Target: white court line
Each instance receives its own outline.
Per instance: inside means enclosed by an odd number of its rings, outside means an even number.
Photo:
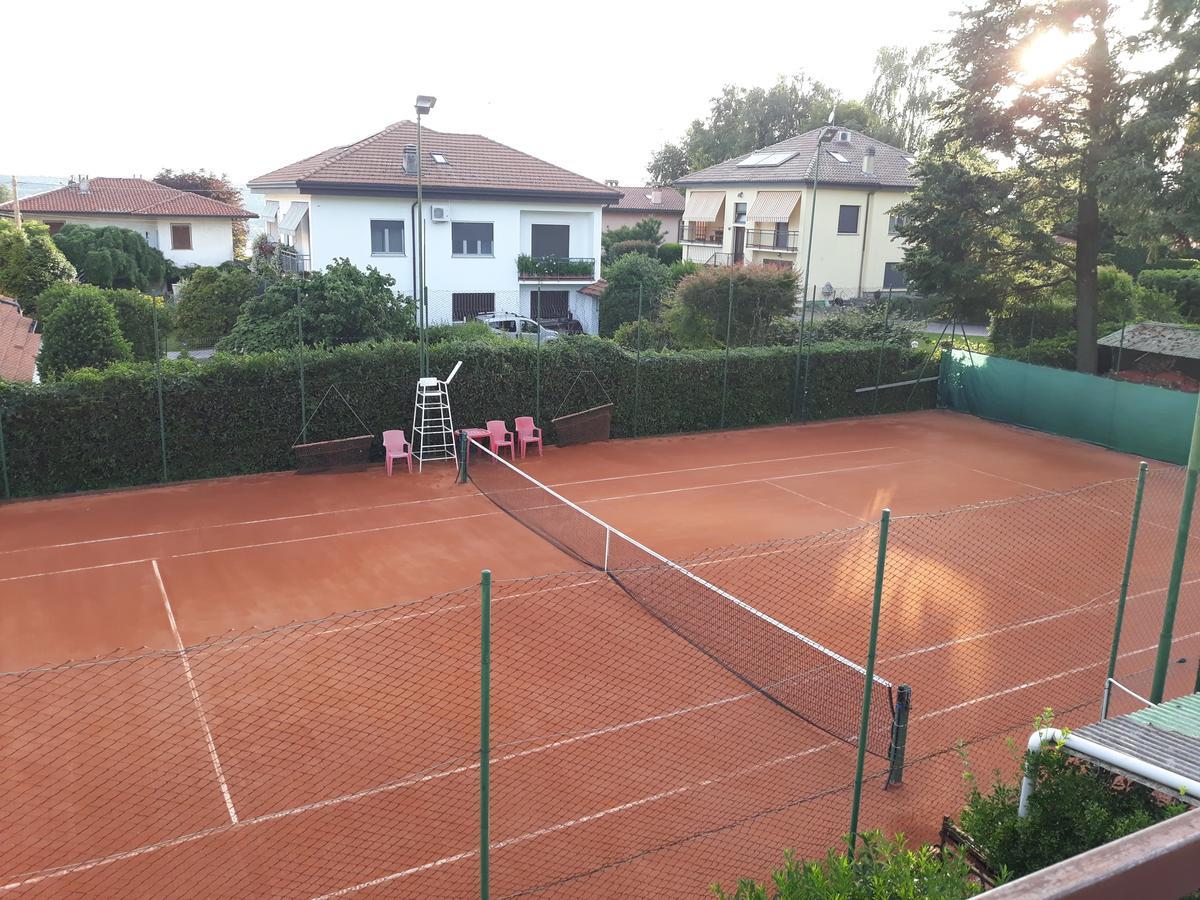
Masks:
[[[875,524],[868,520],[847,511],[834,506],[777,483],[777,480],[772,479],[768,479],[767,483],[781,490],[800,498],[827,508],[831,510],[855,519],[864,524]]]
[[[158,564],[156,559],[151,561],[154,574],[157,581],[166,613],[177,647],[198,719],[203,730],[210,759],[232,824],[237,825],[238,819],[216,748],[214,739],[201,702],[186,649],[181,637]]]

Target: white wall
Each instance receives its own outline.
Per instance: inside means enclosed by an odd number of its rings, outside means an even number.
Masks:
[[[130,216],[91,216],[40,214],[26,218],[69,224],[80,224],[95,228],[113,226],[135,231],[142,235],[152,247],[159,249],[166,257],[180,266],[193,265],[218,265],[233,258],[232,218],[142,218]],[[189,224],[192,229],[192,250],[174,250],[171,246],[170,224]]]

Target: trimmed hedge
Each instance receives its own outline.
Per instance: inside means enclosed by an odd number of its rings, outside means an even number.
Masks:
[[[49,385],[0,384],[0,402],[12,495],[26,496],[152,483],[163,479],[154,364],[128,363],[99,372],[84,369]],[[296,465],[291,447],[300,435],[301,409],[296,352],[280,351],[248,356],[219,355],[202,364],[180,359],[162,363],[168,480],[180,480],[289,469]],[[541,423],[553,441],[552,416],[614,401],[613,431],[617,437],[699,431],[720,426],[724,351],[642,353],[639,421],[633,426],[635,357],[611,342],[583,336],[543,344]],[[307,408],[310,413],[329,385],[337,384],[378,439],[372,454],[381,458],[380,432],[411,423],[411,389],[418,375],[418,346],[396,342],[304,351]],[[447,374],[459,358],[464,363],[451,389],[456,421],[465,424],[535,413],[536,346],[511,342],[449,342],[430,346],[431,371]],[[726,428],[787,422],[792,412],[795,347],[734,349],[730,352]],[[806,414],[813,419],[869,414],[873,408],[872,393],[855,394],[853,389],[874,383],[880,350],[877,344],[813,345]],[[342,404],[329,401],[310,425],[307,440],[318,441],[361,433],[361,426]],[[923,360],[922,352],[890,346],[884,350],[882,382],[911,379]],[[879,394],[879,412],[904,410],[910,389],[893,389]],[[912,405],[933,406],[933,387],[923,385]],[[584,369],[597,373],[604,390],[577,375]]]
[[[1047,302],[1025,304],[1011,303],[992,314],[990,336],[995,346],[1022,347],[1033,341],[1055,338],[1076,331],[1076,314],[1074,300],[1055,299]]]
[[[1200,271],[1184,269],[1145,269],[1138,274],[1138,284],[1144,287],[1170,294],[1176,299],[1182,313],[1190,320],[1200,319]]]

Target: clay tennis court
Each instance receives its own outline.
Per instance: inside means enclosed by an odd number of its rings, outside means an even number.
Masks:
[[[710,883],[763,872],[818,816],[845,819],[845,792],[820,796],[852,774],[854,748],[775,704],[664,627],[614,584],[514,521],[447,466],[387,478],[380,465],[361,473],[301,477],[283,473],[10,504],[0,510],[0,665],[3,717],[0,891],[13,894],[337,896],[366,892],[455,897],[478,892],[479,600],[474,584],[485,567],[494,573],[492,892],[497,897],[538,889],[572,895],[699,895]],[[816,424],[557,448],[520,463],[522,469],[607,522],[673,559],[692,559],[711,547],[741,547],[842,531],[839,560],[855,560],[837,595],[854,597],[866,579],[862,610],[834,608],[828,589],[781,590],[770,566],[802,551],[763,550],[767,568],[740,569],[733,553],[714,553],[696,562],[704,577],[841,654],[862,659],[873,549],[867,524],[886,506],[901,517],[1135,476],[1136,458],[941,411]],[[1031,655],[1018,627],[996,629],[959,612],[955,591],[925,589],[927,573],[960,566],[961,592],[980,591],[968,554],[957,562],[905,542],[899,521],[898,604],[920,604],[931,650],[912,654],[909,643],[881,641],[881,673],[914,684],[913,753],[935,746],[918,724],[949,716],[1022,722],[1040,709],[1044,684],[1083,703],[1098,698],[1104,663],[1079,636],[1081,616],[1112,623],[1108,601],[1074,609],[1115,585],[1047,541],[1012,544],[1011,553],[1061,572],[1059,580],[1004,599],[1013,622],[1050,615],[1055,653]],[[904,801],[920,788],[912,777],[887,795],[868,785],[868,807],[880,823],[928,838]],[[1123,548],[1128,510],[1088,503],[1083,518],[1097,543]],[[1130,668],[1153,653],[1138,651],[1158,625],[1144,615],[1131,621]],[[789,779],[814,786],[809,803],[778,803]],[[1196,641],[1200,622],[1184,604],[1178,634]],[[1151,512],[1155,528],[1172,525],[1166,505]]]

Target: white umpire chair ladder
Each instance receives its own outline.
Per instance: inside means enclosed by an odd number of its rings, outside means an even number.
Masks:
[[[412,434],[413,454],[418,462],[418,471],[422,471],[424,461],[453,460],[458,462],[448,387],[462,365],[461,359],[444,381],[434,377],[425,377],[418,380],[415,399]]]

